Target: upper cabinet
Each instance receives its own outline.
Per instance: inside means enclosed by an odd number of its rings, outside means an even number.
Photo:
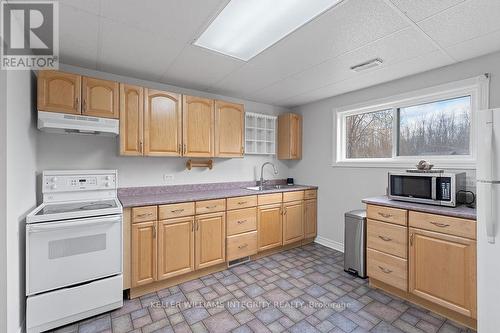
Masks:
[[[181,156],[181,116],[182,114],[181,95],[152,89],[145,89],[144,126],[144,155],[153,156]]]
[[[287,113],[279,116],[278,119],[278,159],[297,160],[302,159],[302,117],[299,115],[291,113]]]
[[[119,118],[119,83],[113,81],[103,80],[87,77],[82,77],[82,114],[90,116],[109,118]]]
[[[143,124],[144,90],[142,87],[124,84],[120,84],[120,155],[139,156],[143,154]]]
[[[214,100],[198,97],[183,95],[183,120],[182,124],[183,134],[183,156],[192,157],[214,157]]]
[[[215,157],[242,157],[244,152],[243,143],[244,145],[244,122],[245,114],[243,105],[216,100],[215,103]]]
[[[77,114],[81,114],[81,76],[64,72],[44,70],[38,72],[37,97],[38,110],[43,111]]]

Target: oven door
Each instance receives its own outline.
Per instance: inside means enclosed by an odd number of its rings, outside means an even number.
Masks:
[[[425,175],[392,174],[389,174],[389,193],[391,198],[398,199],[405,199],[408,201],[427,203],[425,202],[433,202],[437,200],[436,189],[436,177]]]
[[[112,215],[99,217],[31,224],[26,225],[26,286],[27,296],[121,273],[122,269],[122,215]]]

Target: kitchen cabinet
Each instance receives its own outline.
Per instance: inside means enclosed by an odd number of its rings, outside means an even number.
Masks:
[[[182,128],[182,106],[181,95],[173,93],[146,88],[144,93],[145,97],[144,116],[144,155],[149,156],[181,156]]]
[[[298,160],[302,158],[302,117],[299,115],[291,113],[287,113],[279,116],[278,119],[278,159],[291,160]]]
[[[194,216],[174,219],[164,220],[158,221],[158,263],[157,267],[158,273],[158,281],[194,271],[195,267],[194,224]]]
[[[120,84],[120,155],[139,156],[143,154],[143,143],[144,91],[143,87],[124,84]]]
[[[183,95],[183,102],[182,130],[183,136],[183,156],[190,157],[214,157],[214,100],[198,97]]]
[[[245,114],[243,105],[216,100],[215,103],[215,157],[243,157],[244,149],[244,120]]]
[[[39,111],[44,111],[65,113],[74,114],[81,114],[81,76],[79,75],[67,73],[59,71],[43,70],[38,72],[37,87],[37,107]]]
[[[119,83],[117,82],[92,78],[88,77],[82,77],[82,114],[89,116],[119,119]]]
[[[156,281],[157,271],[157,234],[156,236],[157,221],[149,221],[145,222],[132,223],[131,234],[132,239],[131,244],[131,257],[132,263],[131,267],[132,273],[131,285],[134,287],[145,285]]]
[[[283,239],[282,203],[260,206],[259,206],[257,211],[258,239],[258,250],[262,251],[281,246],[283,243]]]
[[[225,212],[220,212],[218,213],[206,214],[196,216],[195,225],[195,269],[201,269],[225,262],[225,243],[226,237]]]
[[[297,201],[291,202],[283,203],[283,245],[293,243],[302,240],[304,237],[304,224],[303,201]]]
[[[420,229],[409,228],[409,292],[415,295],[466,316],[476,318],[476,241],[464,238]]]
[[[304,238],[309,239],[307,238],[312,238],[316,237],[317,233],[317,200],[315,199],[304,200]]]

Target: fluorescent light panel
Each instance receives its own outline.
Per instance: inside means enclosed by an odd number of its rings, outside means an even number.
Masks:
[[[360,72],[366,70],[376,67],[380,66],[383,62],[381,59],[377,58],[376,58],[361,64],[350,67],[350,69],[356,72]]]
[[[198,46],[246,61],[252,58],[316,17],[340,2],[342,0],[231,0],[194,43]]]

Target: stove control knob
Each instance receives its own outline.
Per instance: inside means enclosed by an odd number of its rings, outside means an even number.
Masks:
[[[57,186],[58,185],[54,184],[51,186],[51,190],[52,188],[53,190],[57,188]]]
[[[106,182],[105,185],[106,187],[110,187],[111,183],[110,185],[110,182]]]
[[[52,182],[56,182],[57,181],[57,177],[52,177],[51,180]]]
[[[111,177],[110,176],[106,176],[105,179],[107,180],[111,180]]]

